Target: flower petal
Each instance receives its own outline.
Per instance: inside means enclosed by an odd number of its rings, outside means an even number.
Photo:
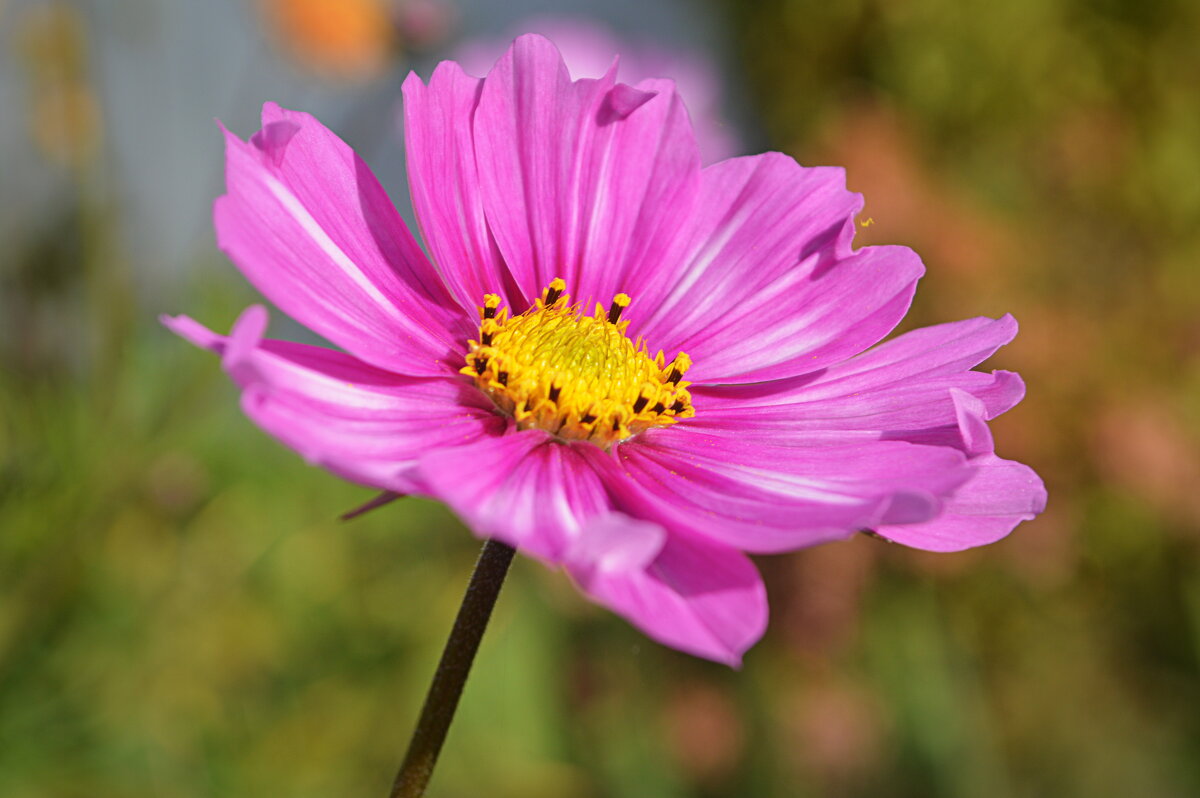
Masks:
[[[1024,395],[1024,385],[1017,374],[1001,371],[986,373],[968,370],[1014,336],[1017,324],[1008,316],[998,320],[976,319],[912,331],[856,357],[818,372],[787,379],[745,385],[695,386],[692,391],[698,417],[687,423],[713,431],[723,430],[776,443],[802,444],[819,432],[823,440],[829,440],[833,431],[845,431],[847,441],[867,437],[962,447],[957,405],[953,397],[956,390],[981,402],[981,424],[1014,407]]]
[[[661,550],[647,567],[635,569],[589,567],[570,561],[567,568],[586,594],[620,614],[653,639],[680,650],[737,667],[745,651],[759,639],[766,628],[768,613],[767,597],[760,576],[751,561],[736,550],[720,544],[687,536],[668,535]],[[604,525],[608,539],[647,538],[662,532],[656,525],[619,515],[597,518],[583,533],[588,537]]]
[[[700,387],[693,391],[693,402],[698,414],[688,425],[718,434],[725,433],[777,444],[802,445],[818,440],[828,443],[840,438],[846,441],[870,439],[905,440],[916,443],[957,446],[960,442],[953,392],[960,391],[983,402],[985,421],[1011,407],[1024,391],[1023,383],[1015,373],[1001,371],[992,373],[966,372],[959,375],[837,397],[807,401],[800,399],[778,404],[743,404],[726,396],[716,397]]]
[[[445,376],[459,366],[461,341],[473,331],[470,318],[455,305],[370,170],[347,145],[308,114],[286,111],[269,102],[263,109],[263,128],[246,143],[226,131],[226,193],[214,203],[214,219],[219,246],[266,297],[301,323],[373,366],[416,376]]]
[[[1006,536],[1020,522],[1032,519],[1045,509],[1047,495],[1043,482],[1031,468],[1020,463],[1002,459],[991,453],[972,459],[972,465],[977,469],[973,478],[947,499],[942,514],[929,522],[899,526],[883,525],[874,528],[878,534],[889,540],[925,550],[941,552],[957,551],[994,542]]]
[[[261,338],[266,325],[266,312],[258,305],[243,313],[229,337],[217,335],[188,317],[162,317],[166,326],[193,343],[222,355],[223,366],[243,389],[243,409],[258,425],[312,462],[355,482],[400,493],[421,492],[421,487],[414,479],[417,458],[432,450],[500,433],[505,422],[493,413],[489,403],[470,386],[454,378],[411,378],[382,371],[335,350]]]
[[[662,524],[671,532],[701,536],[750,552],[780,552],[846,537],[856,531],[886,523],[914,523],[930,520],[941,510],[941,499],[968,480],[972,472],[965,456],[954,448],[877,440],[806,447],[770,445],[732,435],[718,435],[680,424],[666,430],[650,431],[618,447],[615,457],[596,455],[593,459],[615,501],[628,513]]]
[[[852,251],[853,217],[862,206],[861,196],[845,191],[843,170],[836,168],[804,168],[783,154],[769,153],[721,162],[703,170],[699,201],[667,263],[680,263],[681,267],[644,272],[628,291],[652,310],[643,318],[631,313],[631,331],[645,336],[653,348],[688,352],[695,364],[687,378],[698,383],[749,382],[787,377],[825,367],[868,348],[892,330],[907,310],[923,267],[916,255],[905,247],[872,247]]]
[[[432,496],[446,502],[479,537],[495,537],[549,564],[561,563],[580,536],[588,520],[611,511],[612,505],[596,473],[580,454],[581,447],[561,444],[541,430],[529,430],[476,441],[459,447],[434,452],[421,459],[420,472]]]
[[[483,80],[469,76],[455,62],[445,61],[438,65],[426,86],[414,72],[403,83],[404,134],[410,192],[422,235],[437,268],[461,306],[473,313],[486,293],[499,293],[511,305],[524,303],[522,292],[515,287],[485,218],[476,162],[473,126]]]
[[[687,112],[670,81],[646,81],[635,87],[615,84],[612,69],[604,78],[572,82],[556,48],[541,36],[521,36],[486,77],[473,125],[480,182],[489,225],[512,273],[530,301],[556,276],[565,279],[570,293],[590,310],[592,300],[605,304],[643,271],[662,267],[665,254],[690,210],[699,179],[699,157]]]

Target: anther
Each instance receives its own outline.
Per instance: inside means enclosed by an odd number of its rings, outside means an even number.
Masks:
[[[493,294],[489,294],[484,296],[484,305],[482,313],[482,319],[488,319],[495,318],[500,302],[500,296]]]
[[[597,416],[589,412],[582,416],[580,420],[582,424],[590,424],[597,420]]]
[[[636,414],[641,412],[649,402],[649,398],[642,393],[634,403],[632,408],[634,413]]]
[[[543,302],[545,306],[553,305],[561,296],[565,290],[566,286],[565,281],[560,278],[554,278],[544,292]]]
[[[494,334],[491,330],[481,332],[481,346],[491,346],[493,342],[494,338],[493,339]]]
[[[619,292],[613,299],[607,316],[609,323],[616,324],[620,317],[623,310],[629,306],[631,300],[628,295]]]
[[[672,412],[678,413],[684,409],[686,405],[682,399],[676,399],[673,403],[670,408]]]
[[[550,402],[557,403],[559,397],[562,389],[560,385],[552,385],[548,393],[548,398]]]
[[[497,375],[497,380],[502,386],[507,386],[509,375],[507,371],[499,371]]]
[[[691,365],[691,360],[686,354],[680,353],[674,360],[670,371],[666,378],[667,382],[673,384],[677,384],[687,370]]]
[[[619,417],[614,417],[612,425],[612,432],[619,432],[621,426],[621,422]]]
[[[660,402],[654,405],[652,409],[651,409],[653,413],[657,414],[661,414],[665,409],[665,405]]]
[[[487,359],[479,357],[481,358],[475,358],[474,367],[475,370],[478,375],[482,375],[486,371],[487,365]]]

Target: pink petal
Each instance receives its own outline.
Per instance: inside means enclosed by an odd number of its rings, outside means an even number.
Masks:
[[[585,593],[619,613],[655,639],[685,651],[732,664],[761,635],[766,621],[766,598],[756,570],[740,552],[712,542],[671,537],[658,525],[615,511],[593,461],[608,456],[592,445],[565,445],[536,430],[487,439],[431,454],[421,461],[421,474],[432,495],[445,501],[479,536],[498,538],[549,564],[564,564]]]
[[[734,434],[759,438],[769,442],[803,445],[816,432],[854,432],[847,439],[882,438],[911,440],[915,442],[955,445],[955,441],[936,434],[956,425],[955,409],[951,391],[961,390],[983,402],[987,418],[991,418],[1014,404],[1013,397],[1023,395],[1023,384],[1018,376],[1010,372],[966,372],[960,375],[839,397],[806,401],[794,397],[790,402],[775,404],[741,404],[746,398],[731,398],[730,394],[717,395],[700,386],[692,391],[697,415],[688,425],[713,431],[726,430]],[[772,401],[774,397],[766,396],[759,401]],[[856,433],[874,432],[869,437]],[[916,441],[923,432],[928,434]]]
[[[876,532],[889,540],[925,550],[943,552],[957,551],[994,542],[1006,536],[1020,522],[1032,519],[1044,510],[1047,496],[1043,482],[1032,469],[1020,463],[1001,459],[993,454],[985,454],[971,461],[977,470],[973,478],[947,499],[942,514],[929,522],[906,525],[882,525],[875,528]]]
[[[772,442],[802,445],[818,431],[826,441],[834,431],[845,431],[849,440],[871,437],[961,447],[960,422],[954,396],[956,390],[981,402],[980,423],[1011,409],[1024,395],[1024,384],[1015,373],[1001,371],[990,374],[968,370],[1010,340],[1016,328],[1011,316],[999,320],[979,319],[917,330],[822,371],[789,379],[744,385],[696,386],[692,389],[698,417],[687,423],[716,432],[723,430]]]
[[[699,176],[699,157],[685,108],[669,81],[646,81],[634,88],[615,84],[612,69],[603,79],[572,82],[556,48],[541,36],[521,36],[487,76],[475,117],[474,129],[480,182],[488,222],[512,273],[530,300],[555,277],[563,277],[570,293],[590,311],[592,300],[607,304],[614,293],[626,290],[643,271],[665,267],[663,258],[692,205]]]
[[[217,335],[187,317],[163,317],[163,323],[189,341],[222,355],[223,366],[244,390],[242,405],[253,421],[310,461],[353,481],[403,494],[422,490],[414,480],[416,459],[429,451],[500,433],[506,424],[477,390],[456,378],[412,378],[384,372],[338,351],[282,341],[260,339],[266,324],[266,312],[256,305],[242,314],[229,337]]]
[[[631,324],[632,331],[645,335],[652,348],[686,351],[696,363],[687,378],[700,383],[755,382],[815,371],[864,350],[889,333],[906,312],[923,267],[914,252],[903,247],[873,247],[852,251],[853,217],[862,206],[861,197],[845,190],[843,169],[805,168],[778,152],[720,162],[704,169],[697,208],[681,231],[678,247],[656,270],[643,272],[627,292],[653,311]]]
[[[666,532],[658,525],[632,518],[621,513],[613,512],[588,520],[581,534],[567,547],[564,557],[577,581],[584,585],[599,576],[644,569],[656,559],[666,542]]]
[[[473,331],[470,318],[455,305],[366,164],[344,143],[308,114],[283,110],[270,102],[263,108],[263,128],[246,143],[226,131],[226,194],[214,203],[214,221],[219,245],[261,292],[292,317],[364,361],[389,370],[417,376],[442,376],[455,371],[462,340]]]
[[[754,565],[738,551],[720,544],[686,536],[671,535],[649,566],[641,569],[591,568],[570,562],[567,568],[586,594],[622,615],[650,637],[666,645],[736,667],[740,665],[743,653],[761,637],[767,625],[768,607],[764,586]],[[608,536],[621,538],[612,526],[627,525],[626,536],[655,535],[656,526],[622,516],[609,516],[596,521],[610,527]]]
[[[981,399],[955,387],[950,391],[955,413],[956,424],[961,437],[960,449],[972,457],[983,454],[991,454],[994,450],[994,441],[986,422],[986,407]]]
[[[941,378],[957,378],[988,358],[1017,334],[1017,323],[1010,314],[998,319],[982,317],[917,329],[901,335],[863,353],[823,369],[785,379],[753,384],[720,386],[705,390],[716,396],[727,396],[731,402],[749,405],[778,404],[801,399],[806,401],[843,397],[861,392],[926,383]]]
[[[500,293],[509,305],[524,305],[523,292],[512,287],[512,279],[485,219],[475,154],[473,126],[483,80],[466,75],[456,62],[445,61],[434,70],[427,87],[414,72],[403,83],[404,130],[410,191],[424,240],[439,271],[461,306],[473,314],[486,293]]]
[[[814,396],[844,395],[851,392],[882,387],[902,382],[959,374],[981,363],[1014,338],[1018,330],[1017,321],[1008,314],[998,319],[982,317],[920,328],[903,334],[830,369],[813,382],[807,392]]]
[[[941,499],[965,482],[972,472],[964,455],[954,448],[875,440],[806,447],[773,446],[731,435],[716,435],[681,424],[666,430],[650,431],[618,447],[615,457],[597,452],[590,457],[615,500],[627,513],[664,525],[671,532],[705,537],[749,552],[780,552],[848,536],[857,530],[887,523],[914,523],[930,520],[941,510]]]
[[[612,506],[595,471],[580,454],[580,447],[560,444],[538,429],[478,440],[460,447],[432,452],[421,460],[420,472],[432,496],[445,502],[480,537],[494,537],[548,563],[560,563],[575,545],[589,519],[611,512]]]

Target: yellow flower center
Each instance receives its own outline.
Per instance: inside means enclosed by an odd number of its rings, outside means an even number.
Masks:
[[[482,306],[479,341],[470,341],[464,372],[502,411],[515,419],[519,429],[541,428],[565,440],[588,440],[607,448],[646,429],[666,425],[694,415],[687,383],[681,379],[691,364],[689,356],[680,352],[668,365],[661,350],[652,359],[642,338],[632,341],[626,334],[629,322],[619,318],[631,300],[626,294],[616,294],[607,312],[598,303],[592,316],[584,316],[579,305],[570,305],[564,281],[556,278],[532,307],[511,319],[495,294],[486,295]]]

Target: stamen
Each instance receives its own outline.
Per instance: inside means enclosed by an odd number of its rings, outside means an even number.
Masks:
[[[496,317],[497,310],[501,301],[499,296],[495,294],[487,294],[484,298],[484,305],[482,309],[482,319],[492,319]]]
[[[615,325],[618,321],[624,309],[628,307],[631,301],[628,295],[619,292],[613,299],[607,316],[609,323]]]
[[[673,362],[671,370],[666,378],[669,383],[674,384],[678,384],[683,375],[691,367],[691,360],[685,353],[679,353]]]
[[[566,287],[565,281],[560,278],[555,278],[543,293],[543,304],[547,307],[554,305],[564,292]]]

